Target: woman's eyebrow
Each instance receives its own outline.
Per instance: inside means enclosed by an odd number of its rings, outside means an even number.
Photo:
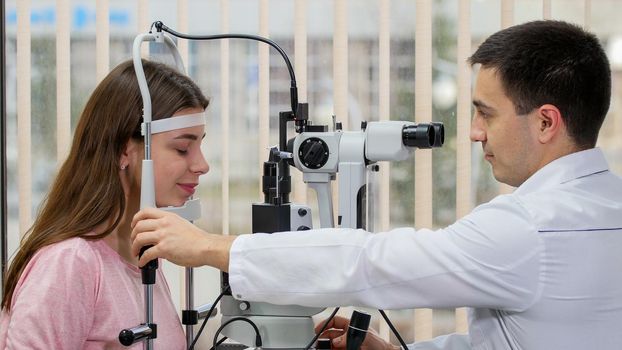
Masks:
[[[194,134],[185,133],[187,134],[182,134],[175,137],[174,139],[185,139],[194,140],[192,141],[198,140],[198,136]],[[204,139],[206,135],[205,132],[200,139]]]

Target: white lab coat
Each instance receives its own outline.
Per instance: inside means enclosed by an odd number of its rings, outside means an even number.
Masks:
[[[327,229],[288,233],[243,235],[235,240],[231,250],[229,283],[236,298],[252,301],[313,306],[354,305],[385,309],[469,307],[469,335],[444,337],[429,343],[416,344],[414,349],[429,349],[544,350],[622,349],[622,179],[608,171],[608,165],[600,149],[590,149],[557,159],[541,169],[511,194],[499,196],[448,227],[438,230],[402,228],[376,234],[350,229]]]

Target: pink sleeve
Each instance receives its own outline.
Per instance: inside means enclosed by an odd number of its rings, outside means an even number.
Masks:
[[[100,276],[99,260],[90,247],[81,239],[71,239],[43,249],[37,253],[27,266],[19,281],[14,294],[6,344],[8,349],[81,349],[88,335],[93,322],[96,299]]]

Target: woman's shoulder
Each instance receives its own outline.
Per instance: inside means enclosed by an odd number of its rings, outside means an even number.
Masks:
[[[86,240],[86,239],[79,237],[73,237],[54,243],[50,244],[42,248],[35,254],[33,258],[37,258],[39,256],[65,256],[63,257],[72,256],[78,258],[85,258],[94,257],[97,251],[96,247],[97,241]]]
[[[24,298],[29,299],[33,297],[54,299],[57,295],[71,295],[67,293],[78,289],[82,298],[84,293],[91,293],[88,295],[96,295],[102,270],[100,260],[97,253],[90,242],[81,238],[72,238],[45,246],[37,251],[27,264],[22,273],[15,288],[14,303]]]
[[[38,250],[29,261],[24,272],[25,274],[42,269],[45,271],[55,270],[59,272],[65,271],[88,270],[83,272],[94,273],[99,273],[99,267],[101,260],[101,254],[97,248],[98,242],[84,239],[79,237],[74,237],[62,241],[50,244]]]

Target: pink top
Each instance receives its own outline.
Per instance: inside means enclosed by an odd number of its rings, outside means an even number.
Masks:
[[[127,263],[110,247],[102,240],[90,241],[79,238],[73,238],[46,247],[37,252],[27,265],[16,286],[10,314],[3,309],[0,318],[0,349],[142,349],[142,342],[126,348],[118,342],[118,336],[121,329],[133,327],[145,322],[144,299],[140,271],[137,267]],[[153,318],[158,327],[158,335],[154,342],[154,350],[186,349],[185,337],[176,311],[170,297],[170,292],[162,271],[158,268],[156,283],[153,289]]]

